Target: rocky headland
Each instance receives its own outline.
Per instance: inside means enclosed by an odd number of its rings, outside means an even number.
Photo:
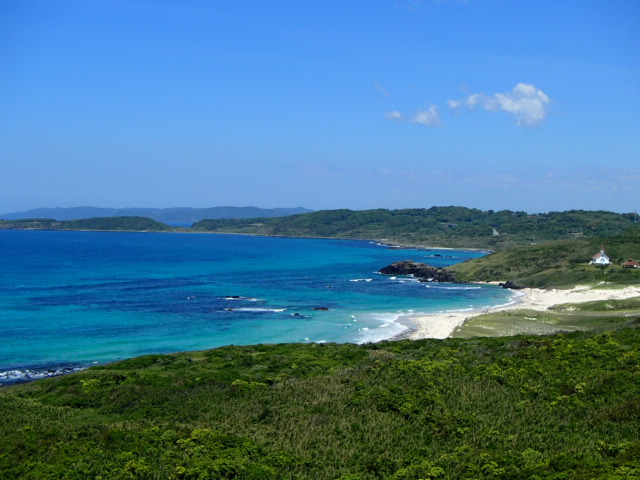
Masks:
[[[454,273],[446,269],[442,268],[433,267],[426,264],[408,260],[403,260],[391,264],[379,270],[379,273],[387,275],[411,275],[423,282],[434,282],[457,283]]]

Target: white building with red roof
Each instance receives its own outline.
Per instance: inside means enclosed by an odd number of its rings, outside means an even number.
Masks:
[[[604,246],[602,246],[600,252],[593,257],[590,263],[591,264],[605,266],[610,264],[610,258],[606,255],[605,251]]]

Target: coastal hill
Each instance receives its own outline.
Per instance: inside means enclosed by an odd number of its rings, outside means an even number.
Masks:
[[[311,237],[374,239],[390,243],[465,248],[479,248],[497,250],[516,245],[525,245],[550,240],[602,237],[617,234],[637,224],[637,217],[634,213],[624,214],[602,211],[588,211],[578,210],[532,214],[505,210],[497,212],[450,206],[421,209],[388,210],[384,209],[358,211],[348,210],[324,210],[297,215],[276,218],[238,219],[207,219],[195,223],[192,228],[196,230],[216,232]]]
[[[450,267],[457,281],[465,282],[496,281],[508,281],[517,286],[540,288],[554,288],[572,286],[588,283],[604,283],[621,285],[640,284],[640,268],[628,268],[622,265],[630,260],[640,261],[640,226],[636,226],[616,235],[607,237],[581,238],[566,240],[549,241],[540,244],[516,247],[503,250]],[[605,267],[588,263],[604,247],[607,256],[611,258],[611,264]]]
[[[209,208],[189,208],[185,207],[167,208],[123,208],[119,209],[111,208],[82,207],[60,208],[39,208],[26,211],[0,214],[0,219],[11,220],[30,218],[43,218],[59,220],[71,220],[104,217],[147,217],[166,224],[186,226],[203,219],[270,217],[274,217],[311,212],[311,210],[302,207],[290,208],[278,208],[266,209],[250,206],[245,207],[221,206]]]
[[[628,285],[640,285],[640,225],[615,236],[589,239],[582,238],[576,239],[549,241],[534,245],[512,247],[442,269],[434,268],[424,264],[407,261],[399,261],[380,269],[380,273],[395,275],[412,275],[422,281],[437,281],[467,283],[480,282],[502,282],[506,288],[564,288],[587,284]],[[594,255],[603,250],[611,262],[607,266],[591,264]]]

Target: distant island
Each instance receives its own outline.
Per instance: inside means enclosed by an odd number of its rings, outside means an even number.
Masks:
[[[147,217],[160,222],[172,225],[188,226],[203,219],[244,218],[264,217],[268,218],[312,212],[304,207],[286,208],[275,208],[267,209],[250,206],[243,207],[227,206],[222,206],[207,208],[192,208],[186,207],[164,208],[101,208],[85,206],[66,208],[41,208],[18,212],[0,214],[0,219],[11,220],[39,218],[59,220],[72,220],[107,217]]]
[[[85,230],[94,231],[130,231],[134,232],[147,231],[161,232],[162,231],[178,230],[179,229],[146,217],[96,217],[94,218],[72,220],[59,220],[48,218],[31,218],[16,220],[0,220],[0,229],[20,229],[43,230],[77,230],[81,231]]]

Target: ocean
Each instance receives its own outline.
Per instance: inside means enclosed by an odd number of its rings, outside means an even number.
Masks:
[[[485,254],[479,251],[395,249],[367,241],[289,238],[210,234],[0,230],[0,384],[57,374],[138,355],[207,349],[225,345],[292,342],[371,342],[391,338],[407,328],[396,320],[409,314],[488,307],[510,303],[510,291],[487,285],[425,284],[408,278],[379,275],[377,270],[397,260],[413,260],[443,267]]]

